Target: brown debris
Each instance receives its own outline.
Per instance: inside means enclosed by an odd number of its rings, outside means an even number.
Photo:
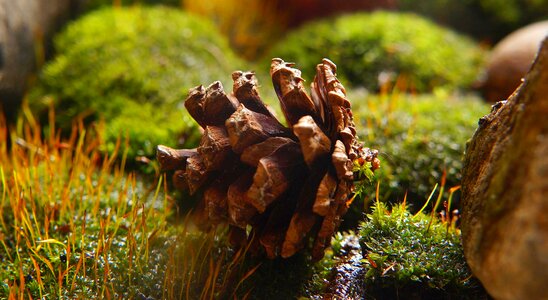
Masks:
[[[374,170],[379,167],[378,152],[364,147],[358,142],[350,105],[343,86],[336,77],[336,65],[325,58],[316,68],[317,73],[311,85],[311,95],[307,93],[300,71],[277,57],[272,62],[270,70],[273,84],[289,128],[282,125],[260,98],[257,80],[253,72],[236,71],[232,75],[233,91],[227,96],[220,82],[214,82],[206,88],[199,86],[190,90],[185,106],[191,115],[204,130],[198,149],[180,150],[158,145],[158,160],[163,170],[175,170],[173,180],[175,187],[193,194],[202,195],[194,212],[196,225],[205,230],[219,224],[227,223],[229,227],[229,240],[232,245],[243,247],[248,241],[251,253],[264,253],[269,258],[292,256],[309,244],[309,239],[314,238],[312,253],[314,259],[320,259],[347,210],[352,195],[354,180],[353,168],[355,160],[361,165],[370,161]]]

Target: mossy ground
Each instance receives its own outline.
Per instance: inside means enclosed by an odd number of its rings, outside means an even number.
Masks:
[[[376,12],[374,13],[361,13],[310,23],[288,34],[287,38],[279,41],[264,58],[268,60],[273,57],[280,57],[287,61],[294,61],[303,72],[305,78],[312,78],[316,65],[322,58],[328,57],[338,65],[338,76],[346,86],[364,87],[373,92],[380,90],[387,83],[393,83],[400,79],[405,79],[408,89],[420,92],[428,92],[441,86],[452,89],[467,88],[477,79],[485,53],[469,39],[417,15],[391,12]]]
[[[289,259],[266,260],[249,254],[245,249],[235,250],[228,246],[224,228],[207,233],[195,232],[179,203],[169,191],[165,176],[143,176],[123,170],[127,153],[113,152],[112,157],[100,152],[101,141],[91,127],[87,128],[80,124],[68,139],[63,139],[52,123],[45,134],[27,108],[24,115],[14,127],[3,126],[0,132],[1,175],[0,264],[0,298],[19,296],[36,298],[145,297],[176,299],[243,297],[251,299],[260,299],[267,295],[273,299],[311,297],[325,287],[337,258],[337,237],[321,262],[313,263],[308,253],[301,253]],[[403,206],[395,206],[390,213],[382,204],[377,203],[370,217],[371,221],[361,224],[360,235],[365,255],[370,259],[363,262],[368,275],[364,280],[371,288],[368,293],[383,295],[394,290],[431,295],[481,293],[481,288],[466,283],[469,278],[462,253],[457,228],[438,221],[435,216],[420,214],[417,219]],[[446,269],[457,264],[459,268]],[[416,249],[429,251],[422,254]]]
[[[241,62],[231,50],[226,39],[219,34],[211,22],[174,8],[133,6],[121,8],[105,8],[91,12],[68,25],[55,39],[55,58],[44,66],[29,97],[31,106],[43,119],[49,103],[53,104],[57,112],[56,125],[66,133],[71,131],[73,119],[80,118],[89,124],[102,119],[106,125],[102,132],[105,142],[102,149],[110,153],[114,150],[117,139],[129,138],[131,145],[128,149],[128,162],[132,164],[136,156],[153,156],[157,143],[175,146],[185,144],[189,146],[197,142],[197,128],[183,108],[182,103],[189,89],[202,83],[207,85],[216,80],[222,81],[229,90],[231,83],[230,73],[241,67]]]
[[[219,298],[282,299],[311,296],[324,287],[337,260],[337,237],[321,262],[313,263],[307,252],[288,259],[266,260],[227,246],[226,233],[223,228],[207,233],[196,232],[186,217],[187,207],[192,207],[189,198],[171,193],[167,177],[158,173],[155,163],[145,160],[147,176],[125,170],[135,156],[150,154],[157,143],[176,146],[178,133],[185,129],[189,141],[198,134],[194,123],[181,117],[179,103],[189,87],[219,79],[228,80],[238,61],[227,49],[216,47],[227,43],[200,30],[211,31],[212,26],[168,9],[135,7],[121,10],[103,9],[68,27],[58,39],[59,56],[45,68],[33,96],[51,95],[56,109],[46,109],[42,128],[27,107],[15,126],[0,125],[0,298],[18,297],[39,298]],[[417,96],[395,92],[372,96],[349,90],[359,135],[366,145],[381,150],[382,168],[373,180],[379,180],[382,194],[374,196],[374,188],[365,189],[347,216],[353,228],[363,220],[372,198],[390,203],[401,201],[407,191],[408,206],[396,206],[389,212],[381,203],[375,206],[369,222],[361,223],[360,234],[366,258],[363,267],[369,271],[364,279],[371,288],[368,292],[378,295],[391,291],[430,293],[441,291],[459,295],[476,289],[464,283],[465,268],[457,230],[429,215],[414,216],[407,211],[412,201],[415,211],[420,208],[437,182],[444,181],[447,189],[458,185],[461,155],[466,141],[472,134],[478,118],[489,110],[476,99],[448,94],[446,89],[433,88],[434,94]],[[268,79],[264,79],[261,90],[273,108],[278,107]],[[448,270],[440,258],[452,259],[459,270]],[[136,44],[153,50],[153,57],[143,57]],[[426,248],[437,257],[426,256],[413,250]],[[344,60],[335,58],[340,70],[345,69]],[[447,197],[447,193],[433,194],[433,199]],[[173,26],[189,30],[172,32]],[[178,47],[171,45],[173,41],[183,42]],[[82,121],[95,120],[90,127]],[[184,43],[190,39],[199,45]],[[268,69],[266,62],[258,70]],[[225,53],[225,60],[215,53]],[[118,32],[110,31],[115,23]],[[147,19],[167,21],[156,23]],[[151,30],[148,23],[156,24]]]
[[[474,299],[477,294],[484,294],[477,280],[473,279],[471,272],[466,263],[460,239],[460,232],[455,226],[457,216],[449,208],[443,212],[448,217],[442,223],[436,214],[425,214],[421,212],[414,215],[410,213],[404,204],[395,205],[389,210],[383,203],[377,202],[368,216],[369,221],[362,224],[359,230],[360,241],[364,255],[367,260],[363,262],[368,270],[365,276],[365,283],[368,293],[382,295],[389,297],[404,294],[420,298],[436,296],[441,297],[455,296]]]
[[[473,95],[464,95],[452,94],[440,89],[436,94],[423,94],[417,95],[401,93],[395,91],[378,95],[369,95],[360,90],[349,91],[349,98],[352,102],[355,121],[357,125],[359,139],[368,147],[379,150],[379,157],[381,161],[381,168],[375,172],[375,181],[380,182],[381,202],[401,203],[406,195],[409,209],[414,212],[418,211],[426,201],[434,186],[443,181],[448,189],[460,185],[462,161],[467,141],[474,134],[479,118],[489,112],[489,106]],[[349,228],[355,227],[362,216],[363,211],[368,211],[370,203],[374,197],[376,190],[374,185],[369,185],[364,188],[362,195],[358,196],[344,220]],[[457,192],[453,200],[458,204],[461,195]],[[438,190],[433,197],[437,197]]]
[[[394,205],[390,210],[386,204],[378,201],[373,204],[366,221],[361,222],[358,230],[336,235],[332,240],[333,254],[323,259],[318,265],[335,265],[346,260],[346,253],[342,250],[341,243],[347,236],[358,236],[363,257],[361,263],[363,283],[353,284],[363,284],[364,294],[357,297],[379,299],[453,299],[490,299],[481,285],[473,276],[465,261],[460,235],[460,231],[456,225],[459,216],[447,205],[441,211],[443,215],[440,219],[436,213],[426,214],[422,211],[412,215],[405,202]],[[330,284],[335,274],[319,269],[309,292],[314,298],[330,289]],[[439,197],[437,201],[432,201],[432,205],[438,206],[443,198]]]
[[[44,137],[41,129],[28,109],[24,109],[25,115],[11,130],[2,122],[0,128],[0,208],[2,212],[0,220],[0,298],[24,297],[33,298],[136,298],[140,297],[167,298],[205,298],[222,295],[229,297],[239,289],[237,283],[243,275],[240,262],[245,256],[242,251],[233,251],[226,247],[223,230],[206,234],[193,231],[186,218],[176,213],[176,202],[166,191],[165,176],[145,177],[123,170],[127,153],[112,152],[112,156],[105,156],[100,150],[100,142],[90,128],[75,127],[69,139],[62,139],[51,123],[50,130]]]

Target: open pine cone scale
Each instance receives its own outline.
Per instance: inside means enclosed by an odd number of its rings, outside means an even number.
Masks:
[[[258,251],[263,250],[269,258],[292,256],[306,245],[309,237],[315,237],[312,252],[313,259],[321,259],[332,235],[337,229],[353,195],[355,164],[368,165],[372,172],[379,167],[378,152],[364,147],[358,142],[350,104],[346,97],[345,89],[336,77],[336,65],[326,58],[317,67],[317,73],[312,83],[311,96],[306,92],[300,70],[276,57],[272,62],[270,72],[288,127],[281,124],[260,98],[254,73],[237,71],[232,74],[234,84],[232,93],[226,95],[220,82],[215,82],[206,88],[199,86],[190,90],[185,106],[191,115],[205,131],[197,149],[174,149],[160,145],[157,149],[157,157],[163,170],[175,170],[173,182],[176,188],[202,196],[194,212],[196,224],[204,230],[221,223],[229,223],[229,238],[233,244],[242,244],[247,240],[252,240],[252,246]]]

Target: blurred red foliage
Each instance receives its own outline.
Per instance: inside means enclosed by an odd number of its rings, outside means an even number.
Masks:
[[[294,27],[311,20],[340,14],[361,11],[371,11],[377,9],[393,9],[397,7],[397,0],[299,0],[297,1],[278,1],[279,9],[289,14],[288,25],[290,27]]]

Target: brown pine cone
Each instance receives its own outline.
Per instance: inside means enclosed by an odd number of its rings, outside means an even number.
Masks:
[[[354,181],[360,179],[354,171],[356,166],[367,166],[372,172],[379,167],[378,151],[365,148],[358,142],[350,104],[346,97],[345,89],[336,77],[336,65],[326,58],[317,66],[317,73],[311,85],[311,96],[306,93],[301,76],[301,72],[279,58],[273,58],[270,72],[274,87],[289,127],[282,125],[260,98],[254,73],[237,71],[232,74],[234,84],[232,93],[227,95],[218,81],[205,88],[201,85],[190,90],[185,106],[191,115],[205,131],[197,149],[173,149],[160,145],[157,149],[157,157],[163,170],[174,170],[174,184],[178,189],[187,190],[192,194],[201,193],[201,199],[194,212],[196,222],[203,230],[222,223],[229,223],[229,238],[236,245],[252,239],[257,251],[263,248],[269,258],[290,257],[306,245],[309,237],[315,237],[312,253],[313,259],[320,259],[347,210],[353,195]],[[249,225],[252,232],[246,231]]]

